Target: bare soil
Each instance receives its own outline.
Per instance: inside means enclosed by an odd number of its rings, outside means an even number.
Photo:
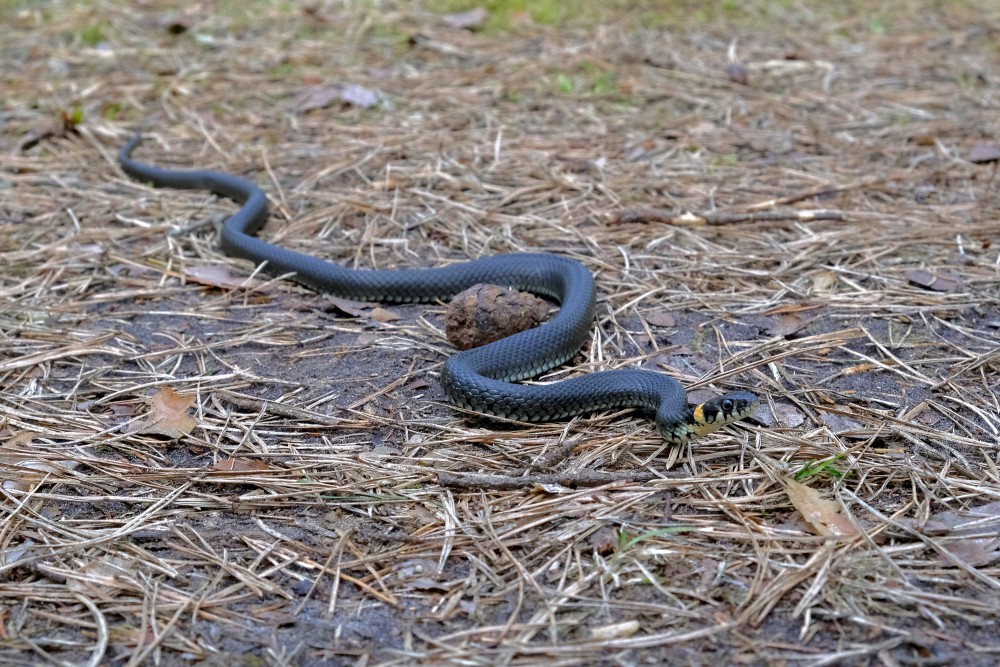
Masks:
[[[394,2],[197,4],[0,2],[0,461],[3,478],[0,571],[0,661],[4,664],[555,665],[993,665],[1000,659],[996,625],[1000,607],[1000,178],[1000,6],[993,2],[787,3],[581,3],[579,14],[545,24],[541,15],[501,8],[474,29],[447,24],[444,6]],[[213,168],[256,181],[273,201],[265,239],[351,267],[423,267],[523,249],[580,259],[598,279],[599,303],[593,338],[575,359],[540,382],[606,368],[647,366],[682,380],[694,398],[742,388],[762,395],[755,417],[684,447],[665,445],[649,418],[625,411],[535,426],[476,418],[449,406],[436,380],[440,364],[453,350],[444,335],[444,304],[372,308],[313,293],[218,251],[214,226],[236,207],[206,192],[159,190],[126,178],[114,162],[117,149],[141,125],[148,137],[135,156],[162,166]]]

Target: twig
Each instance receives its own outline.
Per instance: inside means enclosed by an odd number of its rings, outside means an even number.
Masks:
[[[219,389],[214,391],[229,402],[239,407],[246,409],[294,419],[299,419],[315,423],[334,426],[342,425],[343,421],[338,418],[319,414],[314,412],[244,395],[239,394],[226,390]]]
[[[616,225],[645,222],[651,222],[683,226],[700,225],[724,225],[741,223],[768,222],[791,220],[805,222],[816,220],[843,220],[847,215],[842,211],[824,209],[734,212],[685,213],[678,215],[666,210],[647,207],[636,207],[621,211],[609,224]]]
[[[659,473],[635,471],[627,471],[616,473],[604,473],[588,470],[568,473],[529,475],[519,477],[485,474],[459,474],[444,472],[438,472],[438,480],[442,485],[459,488],[508,490],[537,485],[558,485],[570,487],[585,486],[597,486],[618,482],[643,482],[669,477],[669,475]]]

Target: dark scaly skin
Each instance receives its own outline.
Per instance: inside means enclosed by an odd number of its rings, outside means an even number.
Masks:
[[[737,391],[690,408],[684,387],[670,377],[653,371],[626,369],[593,373],[546,385],[520,385],[513,382],[538,375],[569,360],[587,341],[594,317],[595,289],[592,274],[577,261],[548,254],[517,253],[488,257],[438,268],[377,270],[343,268],[337,264],[276,246],[253,236],[268,219],[267,196],[252,182],[225,173],[201,170],[168,170],[137,162],[130,155],[142,140],[139,132],[120,150],[119,163],[130,177],[164,188],[209,190],[241,204],[241,208],[223,224],[219,245],[226,254],[265,264],[266,272],[276,275],[294,273],[294,280],[314,290],[353,299],[389,302],[425,302],[448,298],[477,283],[490,283],[549,296],[561,304],[558,313],[541,327],[521,332],[481,347],[457,353],[446,361],[440,378],[445,391],[457,405],[480,413],[522,421],[547,421],[602,409],[638,408],[652,414],[663,437],[672,442],[683,443],[750,415],[758,403],[755,394]]]

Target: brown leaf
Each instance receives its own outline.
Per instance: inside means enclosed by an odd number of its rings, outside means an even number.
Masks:
[[[224,289],[254,288],[262,284],[258,280],[242,275],[234,275],[227,264],[212,264],[210,265],[202,265],[185,268],[183,272],[190,279],[201,284]]]
[[[773,407],[766,402],[762,403],[760,408],[753,414],[753,419],[767,427],[780,426],[788,428],[796,428],[805,422],[806,418],[805,414],[793,404],[782,401],[775,401]]]
[[[1000,161],[1000,146],[991,142],[983,142],[975,145],[969,152],[967,159],[971,162],[978,164],[983,164]]]
[[[3,448],[11,448],[15,447],[28,446],[37,434],[31,431],[16,431],[5,444]]]
[[[340,98],[344,103],[361,108],[369,108],[378,104],[382,100],[382,95],[378,92],[356,84],[349,84],[344,86],[341,92]]]
[[[838,502],[833,500],[823,499],[817,491],[792,479],[786,479],[784,482],[787,494],[792,503],[810,525],[817,534],[822,535],[842,537],[855,535],[857,530],[848,518],[841,513],[841,506]]]
[[[213,470],[220,472],[235,473],[249,473],[264,472],[274,470],[273,466],[258,460],[239,458],[228,458],[219,461],[213,466]]]
[[[19,151],[27,151],[43,141],[58,135],[51,127],[35,128],[23,136],[20,141],[19,146]]]
[[[660,327],[671,327],[675,326],[676,320],[671,312],[663,310],[646,313],[643,317],[648,324]]]
[[[735,63],[733,63],[728,65],[725,69],[726,74],[730,81],[743,85],[748,85],[750,80],[750,72],[746,65]]]
[[[373,320],[384,323],[401,319],[401,316],[395,312],[384,308],[380,306],[375,306],[368,315]]]
[[[846,416],[834,413],[821,413],[819,418],[831,431],[839,436],[845,436],[854,433],[864,433],[862,424],[857,421]]]
[[[337,310],[345,314],[353,317],[366,318],[383,323],[401,319],[400,315],[394,311],[385,308],[376,304],[348,299],[334,296],[327,296],[325,300]]]
[[[808,324],[808,320],[794,313],[790,313],[778,317],[768,328],[768,332],[776,336],[788,336],[801,330]]]
[[[835,288],[839,280],[838,273],[831,271],[822,271],[811,276],[812,285],[810,290],[814,293],[822,294],[830,292]]]
[[[618,536],[614,528],[607,526],[603,526],[590,536],[589,543],[595,552],[601,555],[607,555],[613,552],[619,543]]]
[[[420,377],[422,378],[417,378],[409,382],[404,385],[404,389],[408,391],[413,392],[420,391],[428,388],[430,384],[427,379]]]
[[[293,104],[296,110],[302,112],[324,108],[336,102],[361,108],[369,108],[378,104],[384,98],[380,92],[355,84],[336,84],[332,85],[313,86],[299,94]]]
[[[72,574],[67,577],[66,585],[69,590],[81,593],[93,592],[96,588],[107,595],[122,588],[134,571],[134,563],[130,560],[110,555],[106,555],[87,561]]]
[[[373,306],[369,303],[328,295],[324,299],[337,310],[347,315],[355,317],[364,317]]]
[[[955,292],[963,287],[961,279],[956,275],[946,272],[936,273],[922,269],[911,269],[906,271],[906,278],[913,285],[934,291],[943,292]]]
[[[59,473],[76,468],[80,463],[71,460],[55,461],[44,459],[31,453],[32,441],[37,434],[30,431],[19,431],[14,433],[6,443],[0,449],[0,463],[7,469],[2,472],[2,488],[24,491],[28,491],[42,481],[46,476]]]
[[[639,622],[634,620],[628,621],[602,626],[591,629],[591,639],[599,641],[604,641],[629,637],[635,634],[640,628]]]
[[[442,18],[442,23],[447,26],[458,29],[474,30],[482,27],[490,13],[484,7],[476,7],[464,12],[456,13],[447,15]]]
[[[995,538],[983,538],[979,539],[962,539],[939,544],[945,550],[953,557],[958,559],[973,567],[983,567],[1000,560],[1000,545]],[[940,554],[937,559],[939,562],[946,563],[948,559]]]
[[[982,567],[1000,560],[1000,500],[958,511],[946,510],[932,515],[924,522],[904,517],[897,520],[903,525],[928,536],[954,538],[943,540],[936,540],[936,544],[956,558],[973,567]],[[936,560],[946,565],[950,560],[940,553]]]
[[[294,102],[295,109],[301,112],[324,108],[339,98],[340,90],[338,86],[314,86],[307,89],[298,95]]]
[[[187,414],[187,410],[194,403],[194,396],[181,396],[171,388],[165,386],[150,398],[150,412],[127,427],[126,432],[163,435],[173,439],[179,438],[191,432],[197,424],[196,420]]]

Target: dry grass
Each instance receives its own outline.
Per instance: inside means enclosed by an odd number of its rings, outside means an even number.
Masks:
[[[5,473],[0,574],[0,660],[12,664],[181,664],[224,657],[239,664],[658,664],[992,664],[997,660],[1000,386],[1000,208],[994,171],[963,159],[972,147],[1000,134],[995,66],[1000,17],[993,3],[912,1],[890,14],[760,6],[752,19],[720,10],[651,23],[657,5],[542,28],[513,16],[509,29],[467,33],[408,3],[315,3],[306,11],[262,4],[252,18],[222,4],[169,11],[156,3],[2,4],[0,142],[0,439]],[[399,321],[344,316],[331,301],[275,279],[219,290],[191,280],[191,268],[223,263],[241,281],[253,268],[220,255],[210,225],[234,207],[205,193],[153,190],[124,178],[113,162],[118,145],[143,121],[151,135],[136,157],[165,165],[214,167],[257,180],[275,204],[265,236],[288,247],[362,266],[426,266],[512,250],[539,249],[575,257],[594,270],[602,295],[592,344],[553,380],[583,370],[636,364],[659,368],[697,389],[757,388],[766,400],[758,419],[683,448],[665,447],[649,421],[633,414],[593,416],[531,427],[469,419],[445,405],[434,376],[447,353],[440,307],[398,307]],[[141,432],[149,396],[167,387],[191,398],[196,427],[178,439]],[[377,107],[296,108],[305,89],[354,83],[382,93]],[[944,278],[937,290],[919,286],[918,268]],[[747,66],[748,86],[726,76],[731,61]],[[794,474],[829,503],[795,490]]]

